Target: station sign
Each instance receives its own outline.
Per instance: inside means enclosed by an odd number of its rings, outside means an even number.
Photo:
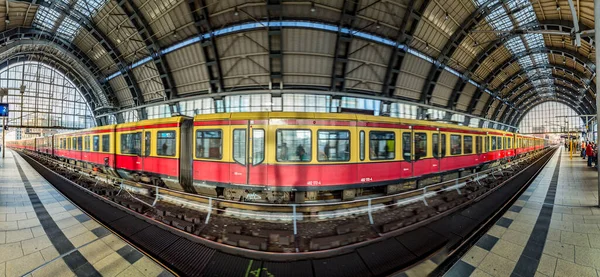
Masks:
[[[0,103],[0,117],[8,117],[9,115],[9,104],[7,103]]]

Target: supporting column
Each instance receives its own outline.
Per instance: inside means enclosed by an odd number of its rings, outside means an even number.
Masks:
[[[596,67],[596,76],[600,76],[600,56],[597,49],[598,45],[597,41],[598,42],[600,38],[600,32],[595,32],[595,38],[594,42],[596,51],[595,59]],[[594,0],[594,14],[595,30],[600,30],[600,0]],[[596,96],[596,112],[597,114],[596,121],[597,125],[600,121],[600,97]],[[600,206],[600,165],[598,168],[598,191],[599,195],[598,200],[599,201],[598,205]],[[600,82],[596,81],[596,90],[597,94],[600,93]],[[600,145],[600,133],[597,137],[597,145]],[[600,132],[600,128],[596,129]]]

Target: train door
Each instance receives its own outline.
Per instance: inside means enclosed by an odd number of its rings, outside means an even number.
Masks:
[[[412,166],[413,172],[413,176],[419,176],[437,172],[438,168],[435,159],[431,159],[428,152],[429,139],[429,133],[420,130],[416,130],[412,130],[413,139]],[[435,164],[435,167],[432,165]]]
[[[249,139],[248,130],[248,126],[232,126],[231,132],[232,142],[232,163],[230,167],[230,180],[231,184],[244,185],[248,183],[248,156],[249,152],[248,137]]]
[[[441,171],[442,155],[441,147],[442,143],[441,137],[442,135],[438,129],[437,131],[432,133],[432,139],[431,143],[432,147],[432,154],[433,158],[432,165],[432,170],[433,172],[437,172]]]
[[[475,144],[476,150],[475,163],[478,164],[484,161],[483,146],[483,141],[482,136],[478,135],[474,137],[476,138]]]
[[[256,185],[267,185],[267,167],[265,163],[266,153],[266,130],[267,125],[252,125],[252,121],[249,121],[246,126],[233,127],[231,132],[233,140],[232,151],[233,162],[230,175],[230,180],[233,184]]]
[[[148,157],[150,157],[151,148],[152,142],[152,138],[151,131],[144,131],[143,134],[142,147],[143,151],[142,151],[139,159],[140,165],[140,170],[143,172],[148,171],[151,167],[151,165],[147,164],[149,161]]]
[[[415,176],[413,168],[413,154],[412,156],[413,151],[412,146],[413,146],[412,139],[413,131],[412,129],[409,131],[404,131],[401,133],[402,149],[401,147],[402,153],[402,157],[403,161],[401,171],[401,177],[410,177]]]

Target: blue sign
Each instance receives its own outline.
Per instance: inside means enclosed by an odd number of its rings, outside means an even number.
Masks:
[[[9,113],[9,107],[7,103],[0,103],[0,117],[8,117]]]

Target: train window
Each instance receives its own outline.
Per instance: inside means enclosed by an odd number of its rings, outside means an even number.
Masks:
[[[371,160],[391,160],[395,158],[395,132],[374,131],[369,132],[370,142],[370,156],[369,154]]]
[[[294,161],[309,162],[311,159],[312,148],[311,137],[311,130],[290,130],[278,129],[276,133],[277,141],[277,161]]]
[[[473,150],[473,140],[472,136],[463,136],[464,148],[464,154],[472,154]]]
[[[477,154],[481,154],[482,152],[482,137],[480,136],[476,136],[476,152]]]
[[[244,129],[235,129],[233,132],[233,160],[243,165],[246,165],[246,145],[247,141],[246,136],[246,130]]]
[[[89,136],[85,136],[84,139],[85,151],[90,151],[90,138]]]
[[[265,154],[264,155],[265,147],[265,133],[264,129],[253,129],[252,138],[252,147],[253,151],[252,155],[253,165],[257,165],[261,164],[264,160]]]
[[[441,156],[442,158],[446,156],[447,151],[446,140],[446,136],[447,135],[443,134],[441,136]]]
[[[414,142],[415,160],[422,158],[427,156],[427,134],[425,133],[415,133],[414,136]]]
[[[411,155],[412,151],[411,146],[412,146],[411,139],[411,133],[407,132],[402,134],[402,155],[404,160],[407,161],[411,161]]]
[[[218,160],[222,159],[222,130],[196,130],[196,158],[209,159],[214,159]]]
[[[503,146],[502,137],[497,137],[497,148],[498,150],[502,150],[503,148]]]
[[[72,138],[72,143],[71,148],[72,150],[76,150],[77,148],[77,138],[75,137]]]
[[[451,155],[459,155],[462,153],[461,136],[459,135],[451,135],[450,137]]]
[[[144,134],[144,156],[146,156],[146,157],[150,156],[151,148],[151,132],[149,131],[145,131]],[[168,156],[166,155],[161,154],[161,152],[157,150],[157,154],[159,155]],[[157,147],[161,146],[159,145],[161,144],[157,143]]]
[[[121,134],[121,154],[125,154],[140,155],[141,153],[141,132],[139,132],[135,133]]]
[[[159,131],[157,134],[157,148],[156,150],[158,155],[163,156],[176,156],[176,135],[175,131]],[[145,138],[146,144],[150,144],[151,139],[150,132],[145,132]],[[148,157],[150,148],[146,147],[145,154]]]
[[[317,143],[319,153],[318,157],[318,161],[349,161],[350,157],[349,149],[350,145],[350,131],[317,131],[318,141],[318,145]]]
[[[512,140],[511,138],[507,138],[507,146],[506,144],[507,149],[511,149],[512,147]]]
[[[365,158],[365,133],[364,131],[360,131],[359,136],[359,157],[362,162]]]
[[[102,152],[110,152],[110,136],[108,135],[102,135]]]
[[[83,145],[82,141],[82,137],[78,137],[77,140],[77,150],[80,150],[81,152],[82,148],[82,143]]]
[[[439,134],[432,134],[432,139],[433,153],[432,153],[435,158],[439,158],[440,155],[439,150],[440,150],[439,145]]]
[[[99,137],[98,135],[94,135],[92,141],[92,148],[94,152],[98,152],[99,150]]]
[[[496,138],[495,136],[491,136],[491,150],[493,151],[497,149],[496,144]]]

